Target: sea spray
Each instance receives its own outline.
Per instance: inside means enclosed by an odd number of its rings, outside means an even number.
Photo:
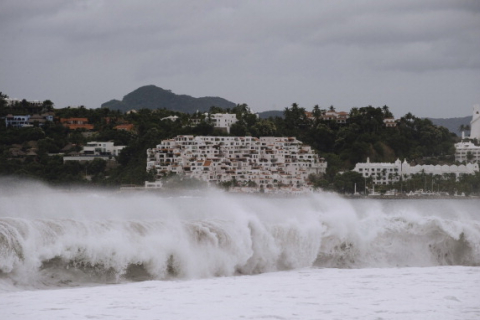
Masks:
[[[480,266],[480,224],[477,210],[478,200],[436,201],[418,200],[410,201],[346,200],[332,194],[319,192],[308,196],[282,198],[224,194],[212,190],[197,196],[163,196],[158,193],[122,193],[98,191],[61,191],[37,185],[24,185],[15,192],[0,192],[0,279],[18,286],[44,286],[77,285],[91,283],[112,283],[153,279],[199,278],[259,273],[315,266],[343,268],[455,265]]]

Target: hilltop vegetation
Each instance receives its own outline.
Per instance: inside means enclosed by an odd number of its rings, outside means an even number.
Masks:
[[[163,109],[191,114],[197,112],[207,112],[212,105],[224,109],[236,107],[234,103],[219,97],[206,97],[196,98],[186,95],[178,95],[167,90],[152,85],[148,85],[137,89],[123,97],[122,101],[116,100],[111,100],[101,105],[102,108],[107,108],[124,112],[131,110],[148,109],[154,110],[157,109]]]

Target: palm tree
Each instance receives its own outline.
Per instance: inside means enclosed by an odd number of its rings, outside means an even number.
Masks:
[[[313,109],[312,115],[313,114],[316,120],[317,119],[321,116],[321,111],[318,105],[315,105]]]
[[[350,111],[350,117],[354,117],[359,115],[360,113],[359,109],[357,107],[353,107]]]
[[[392,118],[393,116],[393,114],[389,111],[389,107],[386,105],[385,104],[382,108],[383,113],[385,118]]]

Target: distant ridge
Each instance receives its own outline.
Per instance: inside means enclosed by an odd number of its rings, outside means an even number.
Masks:
[[[272,117],[279,117],[283,118],[284,115],[283,114],[284,112],[282,111],[273,110],[269,111],[259,112],[258,114],[261,119],[264,119]]]
[[[467,117],[447,118],[427,118],[432,121],[433,124],[438,126],[442,126],[446,128],[451,132],[456,134],[457,136],[461,136],[460,126],[463,125],[470,125],[470,122],[472,118],[472,116],[465,116]]]
[[[236,107],[236,104],[220,97],[206,97],[196,98],[186,95],[177,95],[169,90],[163,89],[154,85],[146,85],[148,86],[143,86],[131,92],[123,97],[122,101],[114,99],[104,103],[100,106],[103,108],[108,108],[112,110],[118,110],[125,112],[133,109],[138,110],[143,108],[148,109],[164,109],[192,114],[197,111],[202,112],[206,112],[213,106],[224,109]]]

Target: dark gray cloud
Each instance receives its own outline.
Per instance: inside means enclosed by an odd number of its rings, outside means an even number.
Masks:
[[[295,101],[305,108],[334,105],[346,110],[354,106],[387,104],[398,117],[410,111],[420,116],[448,117],[469,115],[472,104],[480,102],[480,1],[445,0],[287,1],[200,1],[189,0],[167,1],[144,0],[136,1],[79,1],[47,0],[37,1],[3,0],[0,4],[0,40],[2,44],[0,59],[0,90],[13,97],[33,99],[52,99],[58,107],[83,104],[93,108],[112,98],[118,98],[142,85],[153,84],[181,93],[197,96],[216,95],[240,103],[245,102],[258,111],[285,108]]]

